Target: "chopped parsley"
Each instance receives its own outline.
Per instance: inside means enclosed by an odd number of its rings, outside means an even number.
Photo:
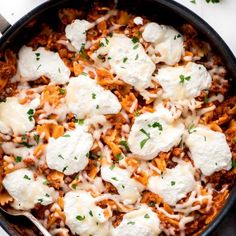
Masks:
[[[115,156],[115,160],[118,162],[124,158],[122,154],[120,153]]]
[[[182,35],[178,34],[174,36],[174,40],[177,40],[175,39],[182,37],[180,36]]]
[[[59,88],[59,94],[64,95],[65,94],[66,90],[62,88]]]
[[[102,47],[104,47],[105,46],[103,42],[100,42],[99,46]]]
[[[76,189],[77,185],[76,183],[75,183],[70,186],[74,189]]]
[[[43,199],[38,199],[38,202],[41,203],[43,202]]]
[[[39,145],[40,136],[36,134],[34,134],[33,138],[37,145],[38,143]]]
[[[194,132],[196,132],[195,128],[194,130],[195,127],[193,123],[188,127],[188,133],[191,134]]]
[[[31,180],[31,179],[28,175],[24,175],[24,179]]]
[[[126,56],[123,60],[123,63],[125,63],[128,59]]]
[[[109,57],[108,56],[108,60],[111,60],[113,58]]]
[[[139,40],[137,37],[133,36],[131,39],[134,44],[135,44],[140,41]]]
[[[207,3],[220,3],[220,0],[206,0]]]
[[[129,225],[134,225],[136,223],[132,221],[130,221],[126,223]]]
[[[107,35],[110,37],[114,36],[113,35],[113,32],[112,32]]]
[[[62,159],[64,159],[64,157],[60,154],[57,156]],[[64,172],[64,171],[63,170],[63,172]]]
[[[145,218],[147,219],[150,218],[149,214],[145,214],[144,217]]]
[[[64,137],[70,137],[70,135],[69,134],[65,134],[65,135],[62,136]]]
[[[84,123],[84,119],[80,119],[77,121],[79,125],[83,125]]]
[[[139,46],[139,44],[136,44],[133,48],[134,50],[138,48]]]
[[[176,182],[175,181],[171,181],[171,186],[174,186]]]
[[[92,93],[92,99],[96,99],[96,94],[94,93]]]
[[[232,168],[236,168],[236,160],[232,160]]]
[[[96,109],[99,109],[99,105],[96,105]]]
[[[43,65],[40,64],[37,68],[36,70],[37,70]]]
[[[92,218],[93,217],[93,213],[90,209],[89,214]]]
[[[181,74],[179,77],[180,81],[178,82],[183,85],[184,83],[184,81],[189,81],[191,78],[191,76],[185,76]]]
[[[204,103],[208,103],[209,102],[209,98],[207,97],[208,96],[204,97]]]
[[[78,215],[77,217],[76,215],[76,219],[79,221],[83,221],[85,218],[85,216]]]
[[[17,156],[16,155],[15,160],[17,163],[22,161],[22,157],[21,156]]]
[[[156,203],[152,201],[150,202],[149,203],[148,205],[151,207],[154,207]]]
[[[190,2],[194,4],[196,4],[196,0],[191,0]]]
[[[87,76],[87,73],[83,72],[81,72],[82,75]]]
[[[204,140],[207,141],[206,136],[204,136]]]
[[[163,129],[162,125],[158,122],[154,122],[153,124],[149,124],[148,126],[154,128],[158,128],[161,132]]]
[[[33,121],[34,110],[33,109],[29,109],[27,112],[29,121]]]
[[[124,190],[125,188],[125,186],[123,185],[121,185]]]
[[[50,196],[47,192],[45,195],[46,197],[50,197]]]
[[[69,166],[65,166],[62,171],[63,172],[65,172],[68,167]]]
[[[150,138],[150,134],[145,131],[144,129],[140,129],[141,132],[145,135],[146,135],[147,138],[143,139],[140,143],[140,148],[142,149],[146,143]]]
[[[30,144],[27,142],[21,142],[20,144],[28,148],[30,148],[34,146]]]
[[[235,145],[236,143],[236,139],[235,137],[232,141]]]
[[[137,54],[135,58],[135,60],[138,60],[139,56],[139,54]]]
[[[40,53],[35,53],[36,57],[37,62],[40,58]]]
[[[116,181],[117,181],[119,180],[115,177],[110,178]]]
[[[42,183],[45,185],[48,185],[49,184],[48,180],[46,180]]]
[[[106,37],[105,40],[105,41],[108,46],[109,41]]]
[[[78,157],[76,156],[73,158],[76,160],[78,160]]]
[[[130,151],[130,149],[126,141],[127,140],[121,140],[120,142],[120,146],[121,144],[124,148],[125,146],[125,148],[129,153]]]
[[[113,164],[109,167],[111,171],[112,170],[115,168],[115,164]]]
[[[58,72],[61,73],[61,69],[59,68],[58,67]]]

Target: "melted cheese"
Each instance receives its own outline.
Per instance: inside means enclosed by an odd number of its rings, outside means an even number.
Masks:
[[[85,20],[79,20],[77,19],[70,24],[66,26],[65,30],[66,36],[70,41],[74,48],[79,51],[82,48],[80,47],[86,43],[86,31],[91,27],[91,23]]]
[[[205,67],[199,64],[193,63],[191,62],[184,66],[172,67],[164,67],[159,70],[156,76],[156,80],[160,83],[164,91],[163,98],[168,98],[174,101],[179,101],[188,100],[196,97],[200,95],[201,91],[210,87],[212,79],[210,75],[207,71]],[[191,78],[188,80],[184,80],[181,84],[180,76],[189,77]]]
[[[21,81],[32,81],[37,79],[41,77],[41,76],[45,76],[51,80],[51,82],[58,84],[64,84],[69,81],[70,72],[69,68],[65,65],[63,61],[60,57],[58,53],[46,50],[45,48],[41,47],[34,51],[29,47],[23,46],[19,52],[18,69],[21,76],[22,76]]]
[[[229,147],[226,141],[225,135],[222,133],[213,131],[203,126],[197,126],[195,129],[191,130],[191,132],[186,138],[185,142],[189,149],[191,153],[191,158],[193,159],[195,167],[200,169],[204,175],[208,176],[218,171],[223,170],[228,170],[232,167],[231,161],[232,155]]]
[[[34,128],[35,124],[35,121],[33,117],[26,113],[31,109],[33,110],[38,107],[40,102],[39,99],[32,100],[32,102],[27,104],[22,105],[18,102],[18,98],[14,97],[8,97],[5,102],[0,103],[0,132],[4,133],[5,134],[12,133],[15,135],[23,134],[26,132],[30,131]]]
[[[39,203],[43,205],[47,205],[53,202],[57,198],[57,194],[53,188],[49,188],[47,185],[43,184],[46,179],[42,177],[37,177],[37,179],[34,179],[34,175],[33,171],[26,169],[19,169],[14,171],[9,174],[7,174],[3,181],[3,185],[10,195],[14,198],[14,203],[13,201],[12,205],[15,209],[26,210],[33,209],[35,204]]]
[[[194,179],[194,170],[191,164],[189,163],[180,163],[182,164],[178,164],[175,168],[171,169],[166,169],[166,170],[163,175],[159,176],[151,176],[148,181],[148,189],[153,192],[159,195],[163,198],[165,202],[171,205],[175,205],[179,200],[187,196],[186,195],[186,194],[194,190],[196,186],[196,183]]]
[[[159,235],[161,231],[160,228],[160,221],[156,213],[153,212],[150,208],[143,204],[138,210],[134,210],[129,212],[125,214],[121,222],[117,227],[112,230],[112,236],[142,236],[155,236]]]
[[[23,158],[23,159],[30,158],[34,158],[33,155],[33,148],[21,147],[17,147],[17,145],[15,143],[11,142],[3,142],[1,146],[5,154],[10,155],[12,155],[16,157],[19,156]]]
[[[83,191],[77,191],[73,192],[69,192],[65,195],[64,200],[64,210],[66,218],[66,224],[70,229],[72,233],[85,236],[93,235],[94,236],[101,236],[108,235],[109,228],[109,224],[103,212],[103,209],[95,205],[95,200],[89,192]]]
[[[93,58],[97,57],[99,54],[102,55],[107,54],[106,58],[111,68],[118,77],[125,82],[133,86],[138,90],[142,90],[150,86],[153,73],[155,69],[155,65],[150,58],[146,53],[143,47],[139,42],[135,43],[129,38],[124,35],[120,34],[114,34],[109,40],[108,45],[106,41],[102,41],[104,46],[97,50],[93,56]]]
[[[153,44],[151,46],[152,50],[152,54],[154,54],[153,58],[155,63],[164,62],[169,65],[173,65],[177,63],[179,61],[184,50],[183,45],[183,39],[179,32],[177,31],[173,28],[169,26],[162,25],[158,25],[157,23],[152,22],[147,24],[146,23],[144,30],[142,34],[143,39],[147,42],[149,42]]]
[[[66,102],[69,110],[70,111],[76,114],[79,119],[81,119],[95,115],[113,114],[117,114],[120,110],[121,106],[116,96],[110,91],[105,89],[101,86],[96,83],[97,82],[87,76],[81,75],[78,77],[71,78],[67,88]]]
[[[131,152],[136,155],[141,159],[148,160],[152,159],[157,156],[159,152],[163,151],[164,152],[168,152],[171,148],[179,143],[181,139],[181,135],[183,134],[184,130],[184,124],[174,121],[173,118],[168,110],[163,108],[153,113],[147,113],[143,114],[138,117],[136,117],[130,133],[128,138],[128,142]],[[145,135],[144,131],[147,133]]]
[[[46,161],[49,168],[57,170],[66,174],[66,175],[70,175],[84,169],[88,163],[88,159],[86,156],[93,144],[93,139],[91,135],[83,130],[80,126],[77,126],[75,130],[66,132],[63,136],[56,139],[52,138],[49,139],[49,143],[46,150],[47,154],[46,155]]]
[[[124,204],[132,204],[136,202],[140,197],[140,191],[144,190],[143,189],[143,186],[138,182],[130,177],[132,173],[129,173],[127,169],[122,169],[116,166],[110,166],[106,165],[101,167],[101,175],[102,179],[112,184],[117,190]]]

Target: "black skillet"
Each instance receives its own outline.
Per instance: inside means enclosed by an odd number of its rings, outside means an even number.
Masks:
[[[139,15],[145,15],[150,19],[159,23],[168,24],[175,26],[177,26],[187,22],[193,25],[197,30],[201,37],[210,43],[217,54],[220,55],[230,75],[230,93],[235,95],[236,91],[235,87],[236,83],[236,59],[228,47],[219,35],[203,20],[190,10],[179,4],[171,0],[119,0],[117,7],[120,9],[125,9],[132,13]],[[94,0],[51,0],[37,7],[18,21],[12,26],[5,21],[0,16],[0,21],[5,23],[0,23],[0,31],[4,34],[0,39],[0,52],[3,52],[7,48],[12,48],[16,49],[28,41],[31,36],[38,31],[38,24],[36,23],[32,28],[27,25],[35,18],[39,24],[41,22],[46,22],[55,28],[59,19],[57,13],[60,8],[67,7],[73,7],[88,11],[93,4]],[[228,211],[232,208],[236,198],[236,187],[234,187],[230,194],[229,198],[220,212],[213,222],[209,225],[201,235],[203,236],[210,235],[222,235],[224,231],[224,236],[232,236],[236,235],[235,219],[230,219]],[[12,218],[0,214],[0,224],[11,236],[30,235],[38,235],[37,231],[23,218]],[[226,217],[225,221],[231,220],[231,231],[225,231],[226,223],[219,225],[222,219]],[[113,1],[109,0],[97,0],[109,5]],[[231,210],[232,217],[236,217],[235,216]]]

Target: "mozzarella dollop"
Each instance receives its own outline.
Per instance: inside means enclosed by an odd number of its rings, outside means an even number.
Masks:
[[[23,78],[20,79],[23,81],[32,81],[37,79],[41,77],[41,76],[45,76],[50,79],[51,82],[58,84],[64,84],[69,81],[70,72],[69,68],[65,65],[63,61],[60,57],[58,53],[47,50],[41,46],[37,50],[33,51],[31,47],[23,46],[19,52],[18,69],[20,74]]]
[[[95,198],[93,198],[89,192],[84,191],[80,190],[82,191],[67,192],[64,198],[64,210],[66,218],[66,224],[70,229],[72,233],[80,235],[87,236],[91,235],[98,236],[108,235],[109,228],[109,224],[104,214],[103,209],[95,205]]]
[[[173,27],[163,25],[159,25],[156,23],[152,22],[147,24],[146,23],[144,30],[142,34],[143,39],[147,42],[153,43],[152,44],[152,50],[149,50],[153,56],[151,57],[153,58],[155,63],[163,62],[169,65],[173,65],[179,62],[180,58],[184,51],[183,44],[183,39],[179,32],[174,29]]]
[[[55,190],[51,188],[44,184],[46,179],[42,177],[37,177],[37,179],[34,179],[34,172],[30,170],[26,169],[18,169],[6,175],[6,176],[3,180],[3,184],[5,188],[8,192],[14,199],[12,205],[15,209],[24,210],[28,210],[34,208],[35,204],[39,203],[42,205],[47,205],[53,202],[57,198],[57,194]]]
[[[181,139],[181,135],[183,134],[184,130],[184,126],[183,124],[173,120],[173,118],[168,110],[163,108],[153,113],[146,113],[136,117],[130,133],[128,138],[128,142],[131,152],[141,159],[148,160],[152,159],[158,155],[160,151],[168,152],[171,148],[179,143]]]
[[[121,34],[114,34],[107,43],[103,41],[104,46],[97,50],[96,55],[102,55],[107,54],[106,58],[111,68],[118,77],[125,82],[135,87],[136,90],[142,90],[150,86],[153,73],[155,69],[155,65],[150,58],[146,53],[142,45],[138,42],[134,41],[126,36]]]
[[[120,111],[121,107],[119,101],[115,95],[110,91],[105,89],[101,86],[96,83],[97,82],[87,76],[81,75],[78,77],[71,78],[67,88],[66,102],[69,110],[77,115],[78,118],[81,119],[95,115],[116,114]]]
[[[125,214],[121,222],[117,227],[112,230],[112,235],[115,236],[138,236],[136,235],[143,236],[155,236],[159,235],[161,231],[160,228],[160,221],[156,213],[153,212],[150,208],[143,204],[138,210],[134,210]]]
[[[210,75],[204,66],[195,63],[189,62],[186,66],[170,67],[164,67],[159,70],[156,76],[157,81],[161,84],[164,92],[163,96],[172,100],[173,101],[181,101],[191,99],[196,97],[200,95],[201,91],[210,87],[212,79]],[[187,78],[186,80],[182,77]]]
[[[195,129],[191,130],[191,132],[186,138],[185,142],[189,149],[191,153],[191,158],[193,159],[195,167],[199,168],[203,174],[207,176],[211,175],[215,172],[222,170],[227,170],[231,169],[232,165],[232,155],[229,147],[226,141],[225,135],[222,133],[213,131],[206,127],[202,126],[197,126]]]
[[[77,126],[75,130],[70,131],[66,132],[63,136],[56,139],[52,138],[49,139],[49,143],[47,146],[46,161],[49,168],[62,172],[67,175],[70,175],[84,169],[88,163],[88,159],[86,155],[90,150],[93,144],[93,139],[91,134],[86,132],[83,128]]]
[[[170,169],[166,169],[166,170],[163,175],[159,176],[151,176],[148,181],[148,189],[152,192],[156,193],[157,194],[164,199],[164,201],[170,205],[174,205],[181,199],[187,196],[186,195],[186,194],[194,190],[196,186],[196,183],[194,177],[194,170],[191,164],[189,163],[180,163],[182,164],[178,164],[175,168]]]
[[[0,103],[0,132],[7,134],[12,133],[15,135],[24,134],[29,131],[33,129],[35,125],[35,121],[33,117],[34,109],[38,107],[40,102],[39,99],[32,100],[32,102],[30,103],[24,104],[20,104],[17,97],[8,97],[5,102]]]
[[[79,51],[81,48],[86,42],[86,31],[91,27],[91,23],[85,20],[81,20],[77,19],[70,24],[66,26],[65,30],[66,36],[70,41],[74,48]]]
[[[136,202],[140,197],[140,190],[141,192],[143,190],[143,186],[138,182],[130,177],[131,175],[127,169],[122,169],[116,166],[114,166],[116,167],[105,165],[101,167],[101,175],[102,179],[112,184],[117,190],[124,204],[132,204]]]
[[[133,21],[136,25],[143,25],[143,18],[141,17],[135,17]]]

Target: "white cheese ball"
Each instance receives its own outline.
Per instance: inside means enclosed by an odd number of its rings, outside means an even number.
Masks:
[[[139,209],[131,211],[125,214],[121,222],[117,227],[112,230],[112,236],[156,236],[160,234],[161,232],[160,225],[160,221],[156,213],[153,212],[150,208],[143,204]]]
[[[166,169],[166,171],[160,176],[151,176],[148,181],[148,188],[150,191],[155,193],[162,197],[164,201],[170,205],[174,205],[181,199],[185,197],[186,197],[187,193],[191,192],[192,191],[196,188],[196,183],[194,177],[194,170],[191,164],[189,163],[180,163],[182,164],[178,164],[175,168],[170,169]]]
[[[79,51],[80,50],[82,45],[85,45],[86,41],[86,31],[90,28],[92,24],[89,22],[85,20],[81,20],[77,19],[72,22],[72,23],[67,25],[65,29],[66,36],[70,41],[74,48]]]
[[[198,126],[190,131],[190,134],[187,135],[185,142],[189,149],[191,153],[191,158],[193,159],[195,167],[200,169],[204,175],[209,176],[218,171],[223,170],[227,170],[231,169],[232,165],[232,154],[228,145],[226,141],[225,135],[222,133],[213,131],[208,128],[204,126]]]
[[[59,54],[45,49],[46,48],[40,47],[34,51],[29,47],[24,46],[19,50],[18,70],[21,76],[21,81],[33,81],[41,77],[41,76],[45,76],[50,79],[51,82],[57,84],[64,84],[69,81],[70,72],[69,68],[65,65],[63,61],[60,57]]]
[[[144,189],[142,185],[134,179],[130,178],[131,174],[127,169],[123,169],[116,166],[111,166],[105,165],[101,167],[101,175],[102,179],[112,184],[117,190],[124,204],[133,204],[141,197],[140,192]]]
[[[179,144],[182,135],[184,131],[184,125],[178,121],[174,121],[170,113],[167,109],[163,108],[153,113],[146,113],[139,116],[135,118],[134,124],[132,126],[131,131],[128,138],[128,144],[132,153],[138,157],[143,160],[150,160],[157,156],[160,151],[167,152],[174,146]]]
[[[109,41],[101,40],[104,46],[99,48],[92,56],[93,59],[97,61],[100,59],[96,58],[100,55],[106,55],[106,59],[107,63],[111,68],[114,73],[118,76],[118,78],[122,80],[128,84],[132,85],[136,90],[141,91],[150,86],[151,84],[152,75],[155,69],[155,65],[150,58],[146,53],[142,45],[137,41],[126,36],[122,34],[113,34],[113,36],[106,39]]]
[[[70,131],[66,132],[63,136],[56,139],[50,137],[46,150],[46,162],[49,168],[62,172],[67,175],[70,175],[78,172],[82,170],[86,167],[88,163],[88,159],[87,154],[90,150],[93,144],[93,138],[91,134],[87,132],[81,127],[77,126],[75,130]]]
[[[28,169],[18,169],[6,175],[3,181],[4,188],[7,190],[10,195],[14,198],[14,202],[11,204],[13,208],[20,210],[29,210],[34,208],[35,204],[39,203],[42,205],[47,205],[55,201],[58,195],[54,189],[47,186],[44,183],[46,179],[42,177],[37,177],[37,179],[34,178],[34,172]]]
[[[147,42],[153,43],[152,44],[152,46],[154,50],[154,54],[152,57],[155,63],[163,62],[167,64],[168,65],[175,65],[180,60],[182,55],[184,51],[183,43],[183,39],[179,32],[174,29],[173,27],[162,25],[153,22],[149,22],[151,23],[146,24],[144,30],[142,34],[143,39]],[[152,53],[153,55],[153,50]]]
[[[71,78],[69,83],[67,87],[66,101],[69,111],[75,113],[79,119],[81,119],[94,116],[95,115],[116,114],[121,110],[121,105],[117,97],[110,91],[105,89],[101,86],[94,80],[87,76],[81,75],[77,77]]]
[[[95,202],[95,198],[92,197],[90,193],[82,190],[79,191],[69,192],[65,194],[64,201],[64,210],[66,218],[66,224],[70,229],[72,233],[85,236],[93,235],[94,236],[101,236],[108,235],[109,231],[109,224],[107,219],[106,219],[102,208],[96,206]]]
[[[210,75],[204,66],[202,65],[191,62],[184,66],[172,67],[163,67],[159,69],[155,79],[159,82],[163,89],[164,95],[163,93],[164,98],[168,98],[173,101],[180,101],[189,100],[194,98],[200,95],[201,91],[205,89],[209,89],[212,80]]]
[[[35,99],[30,103],[24,104],[20,104],[17,97],[8,97],[5,102],[0,103],[0,132],[7,134],[12,134],[16,135],[25,134],[25,133],[30,131],[34,128],[35,124],[35,121],[33,117],[33,113],[34,113],[36,108],[38,107],[40,102],[39,99]]]

